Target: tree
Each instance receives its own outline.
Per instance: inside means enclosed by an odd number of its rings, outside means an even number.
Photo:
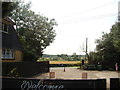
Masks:
[[[119,51],[120,53],[120,23],[119,22],[117,23],[112,26],[110,34],[113,36],[113,43],[114,47],[116,47]]]
[[[120,27],[120,24],[117,23],[113,25],[110,31],[110,33],[103,33],[102,37],[100,39],[96,40],[96,43],[99,45],[96,46],[97,50],[97,53],[99,57],[100,57],[102,58],[98,58],[102,60],[98,60],[103,64],[104,67],[109,68],[114,68],[115,67],[115,63],[118,62],[119,64],[120,60],[119,62],[120,54],[120,31],[118,27]]]
[[[49,19],[46,17],[42,15],[38,14],[37,14],[31,10],[30,11],[31,3],[23,4],[24,3],[19,3],[17,8],[11,13],[11,18],[15,21],[16,25],[16,27],[17,33],[24,48],[24,55],[23,59],[28,61],[34,59],[34,61],[36,57],[41,57],[43,53],[43,50],[53,42],[56,35],[55,30],[53,28],[58,24],[55,21],[55,19]]]
[[[4,2],[0,0],[1,6],[0,4],[0,8],[2,11],[2,16],[3,18],[8,15],[9,15],[11,11],[12,11],[17,7],[18,3],[19,2]]]
[[[95,52],[90,52],[89,55],[89,64],[95,64],[95,61],[98,61],[94,59],[96,58],[96,56],[95,58],[96,54]]]
[[[80,60],[79,59],[78,55],[75,54],[77,53],[72,53],[74,54],[72,56],[74,61]]]

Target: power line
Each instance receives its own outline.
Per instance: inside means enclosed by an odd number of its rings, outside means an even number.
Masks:
[[[97,9],[102,8],[115,3],[119,1],[115,1],[108,3],[94,8],[93,8],[80,12],[69,15],[59,18],[60,19],[64,19],[65,17],[65,19],[70,17],[77,16],[77,15],[86,13]]]
[[[98,19],[104,18],[107,17],[116,16],[116,18],[118,14],[116,13],[109,13],[111,14],[107,14],[96,16],[86,17],[79,19],[81,18],[75,18],[77,19],[70,20],[65,23],[61,23],[61,24],[65,24],[76,23],[87,21]],[[65,21],[64,20],[64,22],[65,22]]]

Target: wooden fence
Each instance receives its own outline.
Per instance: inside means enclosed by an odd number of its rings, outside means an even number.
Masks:
[[[31,77],[41,73],[48,72],[49,72],[49,61],[43,61],[39,62],[3,62],[2,65],[2,76],[17,77]]]
[[[77,80],[73,80],[57,79],[44,79],[46,80],[40,79],[42,80],[38,79],[28,79],[12,78],[3,78],[3,80],[2,84],[3,90],[5,89],[6,90],[6,89],[10,90],[8,89],[24,90],[87,90],[85,89],[90,90],[106,90],[106,79],[92,79],[94,80],[89,79],[83,80],[84,79]]]
[[[120,78],[110,78],[110,90],[120,90]]]

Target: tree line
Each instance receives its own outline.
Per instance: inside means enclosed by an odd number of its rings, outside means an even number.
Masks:
[[[97,46],[96,44],[96,51],[94,52],[90,52],[89,55],[89,64],[96,64],[100,63],[105,69],[115,69],[115,64],[117,63],[120,69],[120,22],[116,22],[111,28],[109,33],[107,33],[103,32],[101,38],[97,39],[96,42]]]
[[[71,54],[73,55],[62,54],[54,55],[43,54],[42,58],[39,58],[39,61],[43,60],[56,61],[80,61],[85,60],[85,55],[78,55],[75,53]]]

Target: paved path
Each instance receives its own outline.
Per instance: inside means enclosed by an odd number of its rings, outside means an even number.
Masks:
[[[120,77],[120,71],[119,73],[115,71],[100,71],[94,70],[96,71],[90,70],[82,70],[78,69],[75,67],[67,67],[66,66],[65,71],[64,73],[64,68],[62,67],[58,67],[56,68],[50,68],[50,72],[55,72],[55,78],[53,79],[82,79],[82,73],[87,73],[87,77],[88,75],[87,79],[106,79],[107,81],[107,87],[109,87],[110,83],[110,78],[118,78],[119,77],[120,79],[119,75]],[[46,74],[39,75],[34,77],[34,78],[41,79],[49,79],[49,73],[44,73]]]

